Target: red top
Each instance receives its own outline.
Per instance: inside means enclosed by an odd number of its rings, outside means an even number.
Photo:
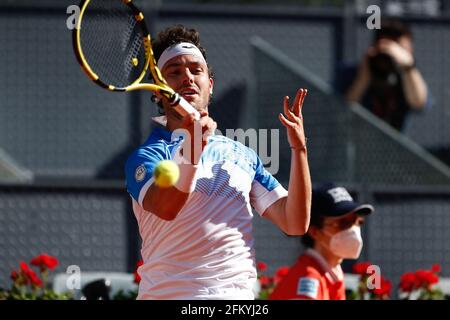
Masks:
[[[339,264],[335,269],[332,269],[323,257],[316,251],[312,249],[308,249],[297,261],[291,268],[288,273],[277,285],[268,299],[273,300],[306,299],[321,300],[346,300],[343,272]]]

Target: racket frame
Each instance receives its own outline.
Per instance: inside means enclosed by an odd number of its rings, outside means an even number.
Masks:
[[[160,93],[173,105],[180,103],[180,99],[184,100],[168,85],[157,65],[151,44],[151,37],[145,22],[144,13],[133,4],[132,0],[121,0],[128,7],[134,15],[136,22],[140,27],[143,33],[143,40],[146,60],[142,72],[136,80],[126,87],[119,87],[103,82],[97,74],[92,69],[89,65],[83,51],[81,43],[81,31],[84,14],[91,0],[82,0],[80,7],[80,15],[72,34],[73,46],[76,57],[83,70],[91,80],[101,87],[110,91],[119,92],[139,90],[146,90]],[[141,83],[147,73],[149,68],[155,83]]]

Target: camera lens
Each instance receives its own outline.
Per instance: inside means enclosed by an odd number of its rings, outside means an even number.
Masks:
[[[374,77],[387,80],[389,76],[396,71],[396,67],[394,62],[392,58],[387,54],[383,53],[380,53],[370,59],[369,63],[371,72]]]

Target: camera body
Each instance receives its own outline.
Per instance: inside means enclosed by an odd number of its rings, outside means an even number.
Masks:
[[[369,59],[369,66],[372,78],[373,81],[381,85],[394,86],[400,81],[398,67],[395,62],[391,56],[385,53],[379,53]]]
[[[381,79],[387,79],[391,73],[397,72],[397,68],[395,63],[392,57],[385,53],[379,53],[369,59],[369,63],[371,74],[375,77]]]

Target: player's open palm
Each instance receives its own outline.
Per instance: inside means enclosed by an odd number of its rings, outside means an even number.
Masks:
[[[302,113],[302,109],[304,100],[307,94],[307,89],[302,89],[298,90],[294,103],[292,107],[289,106],[289,97],[284,97],[284,116],[281,112],[279,115],[279,118],[282,124],[287,128],[288,140],[291,148],[298,149],[304,149],[306,145],[306,140],[304,132],[303,120]]]

